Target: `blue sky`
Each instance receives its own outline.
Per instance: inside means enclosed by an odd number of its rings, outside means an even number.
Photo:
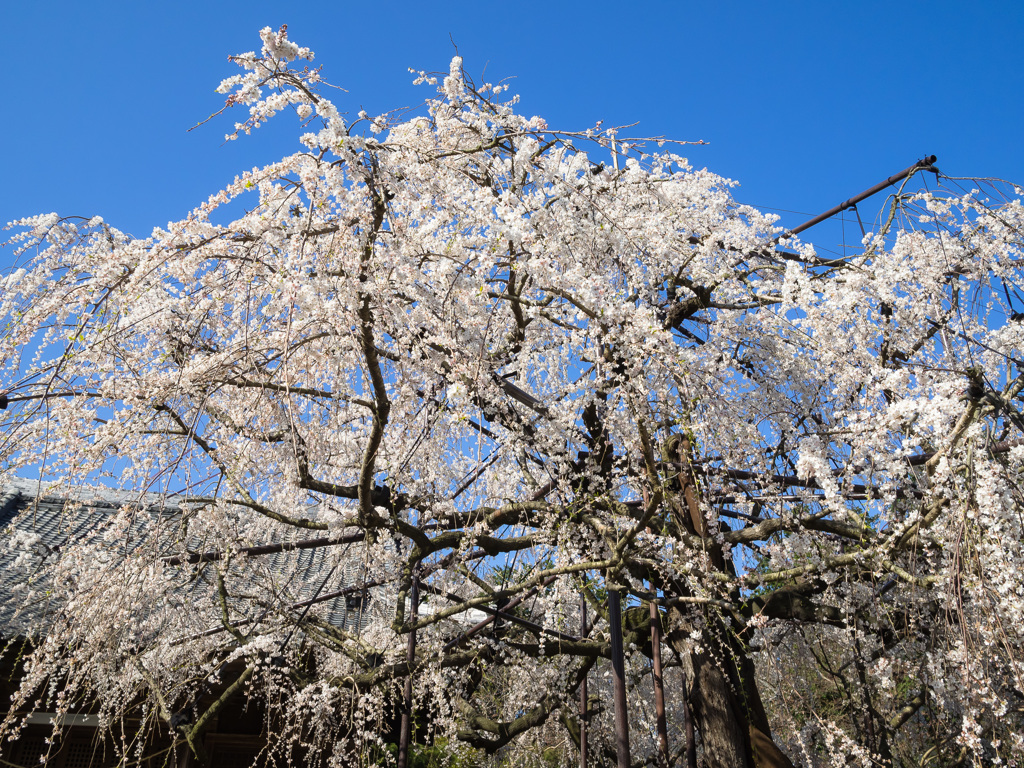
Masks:
[[[408,68],[444,70],[457,45],[470,73],[494,81],[510,76],[525,115],[542,115],[552,127],[574,129],[639,121],[638,132],[710,143],[684,150],[692,164],[740,181],[737,199],[769,209],[817,214],[932,152],[948,175],[999,176],[1024,184],[1024,64],[1024,6],[1018,2],[647,2],[383,3],[174,2],[9,3],[4,14],[6,107],[0,126],[0,220],[53,211],[66,215],[98,216],[140,237],[184,214],[243,170],[275,160],[297,148],[298,120],[285,114],[255,135],[224,144],[233,116],[227,114],[189,133],[188,129],[223,105],[215,85],[236,70],[227,55],[259,48],[258,29],[288,23],[290,38],[315,50],[326,79],[349,90],[334,99],[344,111],[375,113],[420,102],[427,92],[412,85]],[[12,265],[11,248],[0,249],[0,271]],[[782,223],[793,226],[807,217],[785,212]],[[881,199],[861,209],[873,216]]]

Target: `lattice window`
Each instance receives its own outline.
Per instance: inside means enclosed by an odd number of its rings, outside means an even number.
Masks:
[[[251,748],[226,745],[218,745],[213,751],[210,757],[211,764],[220,768],[250,768],[257,765],[259,751]]]
[[[92,738],[80,736],[66,740],[59,747],[46,744],[46,738],[42,736],[22,736],[12,748],[6,765],[22,766],[28,768],[45,765],[49,768],[102,768],[106,763],[103,747],[95,742]],[[43,762],[44,757],[48,758]]]
[[[69,742],[63,750],[64,756],[63,768],[96,768],[102,765],[102,752],[97,750],[91,740],[75,739]]]
[[[21,736],[16,743],[17,745],[13,751],[13,761],[19,765],[28,766],[35,766],[40,764],[40,758],[46,754],[48,750],[44,737],[40,736]]]

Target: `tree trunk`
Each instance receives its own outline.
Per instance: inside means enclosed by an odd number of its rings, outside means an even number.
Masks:
[[[794,768],[792,763],[774,742],[754,676],[754,667],[744,648],[717,612],[711,608],[686,616],[674,606],[668,613],[670,631],[666,637],[670,645],[691,670],[688,700],[696,731],[700,734],[704,753],[704,764],[710,768]],[[672,482],[678,495],[667,499],[678,526],[689,534],[698,536],[706,542],[713,542],[699,503],[699,489],[690,466],[691,456],[690,438],[676,434],[663,445],[663,459],[676,462],[679,469]],[[718,571],[735,577],[735,571],[719,546],[710,543],[707,553],[712,565]],[[693,630],[700,628],[703,640],[700,653],[688,653],[686,638]]]
[[[687,697],[696,731],[700,734],[705,765],[709,768],[794,768],[793,764],[774,742],[754,676],[754,666],[742,647],[733,637],[720,618],[709,612],[704,617],[702,649],[700,653],[688,653],[686,641],[693,625],[677,608],[671,608],[669,614],[671,630],[666,637],[670,645],[692,671],[687,676],[691,682]]]

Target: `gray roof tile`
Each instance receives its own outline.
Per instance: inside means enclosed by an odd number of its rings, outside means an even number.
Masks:
[[[114,514],[126,504],[145,513],[134,515],[125,540],[112,545],[124,556],[137,546],[150,526],[182,514],[173,497],[148,496],[140,507],[138,496],[111,490],[86,490],[60,495],[40,491],[38,482],[16,479],[0,490],[0,561],[0,636],[19,634],[37,634],[51,624],[61,607],[45,596],[46,592],[39,580],[47,562],[69,541],[82,542],[98,536]],[[312,599],[328,579],[320,594],[329,594],[360,583],[363,565],[358,557],[353,557],[332,572],[330,547],[289,551],[260,556],[258,572],[275,581],[275,587],[295,603]],[[364,626],[369,617],[360,611],[358,593],[336,597],[315,606],[316,613],[334,626],[355,632],[360,615]],[[18,532],[38,536],[32,547],[36,554],[31,564],[15,565],[19,553],[6,545]],[[232,607],[240,617],[256,618],[261,612],[253,603],[233,601]],[[28,604],[24,598],[25,586],[31,583],[36,596]],[[200,542],[191,542],[190,551],[204,550]],[[376,591],[368,590],[368,597],[372,597]]]

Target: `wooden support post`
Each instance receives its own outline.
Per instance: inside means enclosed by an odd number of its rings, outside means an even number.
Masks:
[[[403,709],[401,719],[398,757],[397,755],[397,768],[407,768],[409,764],[409,752],[411,744],[413,689],[413,668],[415,661],[416,639],[416,630],[412,629],[409,634],[407,646],[407,655],[408,673],[405,683]],[[418,620],[419,598],[419,585],[418,574],[414,573],[410,590],[410,620],[414,625]]]
[[[587,768],[588,752],[588,694],[587,675],[581,679],[580,688],[579,716],[580,720],[580,768]],[[581,621],[580,636],[585,637],[587,629],[587,608],[585,596],[581,593],[580,600]]]
[[[614,695],[615,735],[617,759],[617,768],[631,768],[628,715],[625,680],[623,644],[621,618],[621,598],[619,588],[608,584],[609,628],[610,632]]]
[[[658,740],[663,768],[668,768],[670,757],[667,732],[661,650],[662,635],[660,613],[653,601],[650,605],[651,624],[650,629],[652,648],[653,682]]]

